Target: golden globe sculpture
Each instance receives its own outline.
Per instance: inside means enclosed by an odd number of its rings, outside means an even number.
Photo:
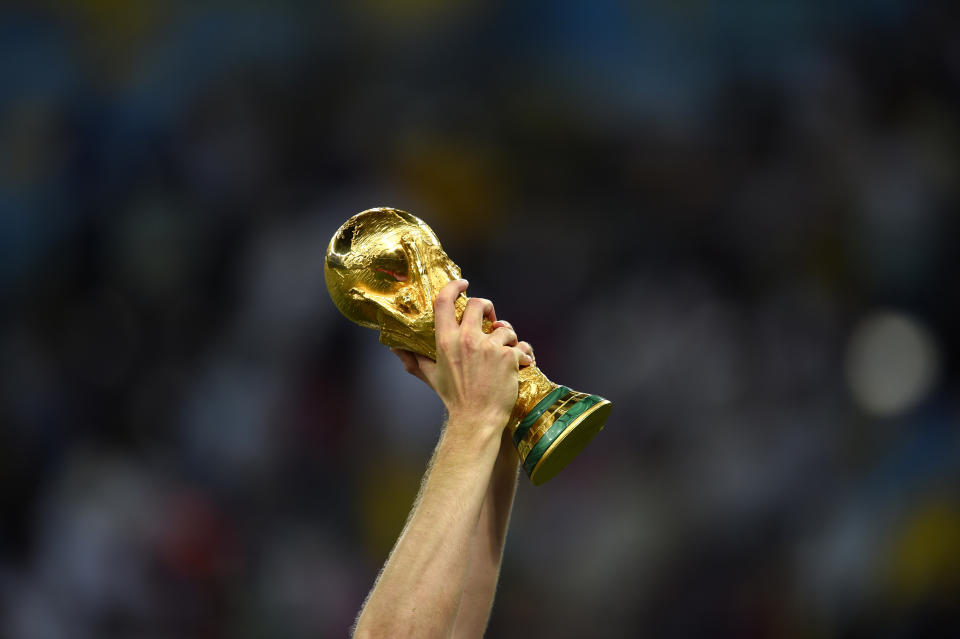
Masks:
[[[409,350],[436,360],[433,303],[436,295],[448,282],[461,277],[460,268],[445,254],[433,230],[415,215],[396,209],[383,207],[366,210],[350,218],[334,234],[326,251],[325,278],[329,294],[340,311],[349,319],[360,325],[379,330],[381,344]],[[565,467],[603,427],[611,409],[611,402],[599,396],[576,391],[550,381],[534,364],[519,369],[518,398],[507,425],[525,471],[534,485],[542,485]],[[462,292],[455,305],[457,321],[461,319],[468,298]],[[491,333],[490,322],[484,317],[483,330]]]

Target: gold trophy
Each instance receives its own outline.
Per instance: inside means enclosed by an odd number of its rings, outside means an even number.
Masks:
[[[373,208],[355,215],[343,224],[330,241],[325,258],[325,278],[329,294],[340,311],[354,323],[380,330],[380,343],[408,350],[436,360],[436,350],[433,307],[434,297],[447,283],[461,277],[461,270],[444,252],[433,230],[417,216],[392,208]],[[580,392],[552,382],[533,364],[520,369],[518,399],[507,425],[519,454],[521,464],[534,485],[542,485],[566,466],[603,427],[611,409],[611,402],[599,396]],[[461,320],[468,298],[462,292],[455,304],[457,321]],[[484,317],[482,331],[491,332],[491,322]]]

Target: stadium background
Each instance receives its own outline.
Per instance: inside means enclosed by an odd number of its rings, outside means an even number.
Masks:
[[[4,6],[0,18],[0,635],[16,639],[200,637],[335,637],[345,635],[409,508],[440,423],[441,405],[375,338],[338,315],[323,286],[322,259],[330,235],[350,214],[380,204],[411,210],[430,223],[472,284],[536,348],[539,364],[552,379],[614,400],[609,426],[561,476],[536,490],[522,477],[489,637],[916,637],[960,632],[960,387],[958,383],[958,163],[960,159],[960,17],[956,3],[783,1],[525,2],[136,2],[70,0]]]

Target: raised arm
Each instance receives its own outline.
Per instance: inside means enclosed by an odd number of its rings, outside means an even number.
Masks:
[[[437,362],[415,355],[416,373],[438,393],[447,408],[448,419],[407,522],[358,618],[354,637],[449,637],[453,633],[463,601],[473,610],[475,596],[464,594],[472,564],[484,565],[484,559],[473,562],[481,512],[504,515],[496,497],[490,498],[490,491],[501,484],[493,468],[497,467],[503,431],[518,395],[517,376],[521,362],[527,364],[533,360],[518,346],[515,333],[507,325],[499,325],[490,335],[481,331],[483,316],[496,321],[492,303],[478,298],[469,300],[460,325],[455,320],[454,300],[468,285],[460,279],[447,285],[438,295],[434,306],[437,342]],[[497,579],[494,571],[490,600]],[[483,624],[490,607],[487,600]]]
[[[489,484],[472,544],[470,564],[456,621],[453,636],[457,638],[474,638],[482,636],[488,622],[496,590],[506,537],[516,489],[519,464],[517,451],[508,432],[504,431],[499,453]]]

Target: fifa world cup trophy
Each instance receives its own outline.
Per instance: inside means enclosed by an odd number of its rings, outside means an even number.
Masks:
[[[445,254],[433,230],[413,214],[390,208],[372,208],[348,219],[333,236],[326,253],[325,278],[329,293],[339,310],[349,319],[363,326],[379,330],[381,343],[415,352],[436,360],[433,302],[436,295],[448,282],[461,277],[460,268]],[[577,391],[550,381],[534,364],[520,369],[518,399],[507,425],[518,451],[521,464],[534,485],[542,485],[565,467],[603,427],[611,409],[611,403],[602,397]],[[462,292],[456,303],[457,322],[461,320],[468,298]],[[491,332],[490,322],[484,317],[483,332]]]

